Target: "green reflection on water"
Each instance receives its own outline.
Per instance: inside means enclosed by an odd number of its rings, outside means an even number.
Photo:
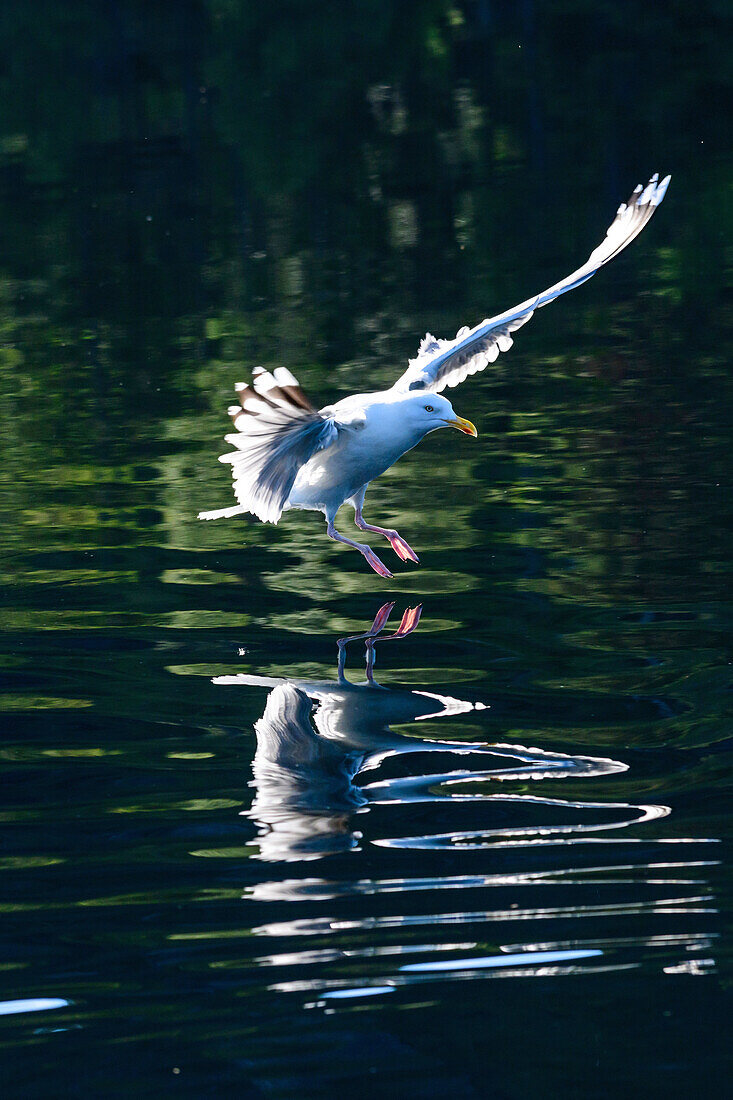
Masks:
[[[3,812],[3,931],[14,959],[1,965],[6,999],[56,995],[79,1001],[48,1035],[18,1019],[9,1035],[9,1088],[43,1096],[65,1069],[88,1094],[163,1092],[173,1079],[183,1094],[348,1095],[364,1085],[386,1094],[596,1095],[600,1081],[617,1095],[692,1096],[719,1071],[723,986],[686,952],[713,949],[688,894],[725,897],[730,882],[696,842],[726,829],[730,692],[730,344],[729,55],[721,5],[714,1],[635,10],[590,0],[542,5],[424,0],[328,5],[187,0],[177,5],[38,3],[3,6],[0,145],[0,536]],[[333,680],[336,637],[364,629],[384,599],[426,608],[408,649],[379,649],[379,680],[485,700],[489,711],[421,728],[425,735],[618,757],[629,771],[578,782],[590,803],[663,802],[673,813],[604,848],[523,849],[511,855],[388,851],[382,837],[481,830],[481,811],[392,806],[359,814],[360,850],[315,864],[256,869],[250,768],[264,692],[216,689],[207,679],[220,671]],[[276,529],[250,521],[198,524],[196,514],[232,499],[221,453],[232,386],[258,365],[290,367],[317,401],[391,384],[426,329],[445,337],[561,278],[587,254],[636,180],[657,168],[674,174],[663,208],[628,252],[589,284],[537,316],[498,363],[451,395],[480,430],[477,442],[431,437],[369,490],[367,516],[402,531],[422,558],[385,586],[355,554],[329,544],[319,515],[288,514]],[[389,952],[459,949],[450,921],[468,905],[505,916],[494,939],[470,935],[489,954],[525,939],[594,945],[637,970],[621,979],[586,975],[585,991],[526,993],[504,980],[501,1001],[467,984],[350,1008],[349,1027],[304,1006],[302,944],[291,922],[363,921],[366,928],[327,936],[355,984]],[[245,954],[255,927],[281,930],[267,947],[289,992],[275,994],[268,965]],[[566,916],[513,924],[519,881],[534,905]],[[691,866],[700,881],[669,914],[658,901],[683,890]],[[423,945],[406,921],[443,913]],[[539,783],[503,779],[501,790],[531,797]],[[547,776],[541,793],[568,800],[568,782]],[[126,1068],[108,1054],[125,1043],[133,1056]],[[382,918],[394,920],[396,942],[385,943]],[[401,776],[388,760],[374,778]]]

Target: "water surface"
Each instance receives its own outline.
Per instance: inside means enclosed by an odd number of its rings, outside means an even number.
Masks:
[[[602,5],[413,4],[259,9],[190,1],[172,12],[122,3],[104,20],[83,3],[1,16],[7,48],[0,167],[0,365],[3,453],[0,500],[3,819],[0,1002],[4,1092],[19,1095],[606,1097],[719,1095],[725,1079],[730,874],[726,867],[730,708],[730,346],[724,289],[729,221],[721,28],[713,3],[693,17],[638,12],[632,26]],[[668,197],[643,235],[594,281],[536,316],[496,365],[452,394],[457,411],[478,424],[479,440],[437,432],[369,490],[366,516],[399,529],[422,557],[385,584],[352,552],[328,542],[318,515],[290,514],[275,529],[247,521],[197,524],[196,512],[231,502],[221,447],[232,386],[258,364],[290,367],[317,401],[392,382],[427,328],[444,337],[557,281],[596,246],[620,199],[654,169],[674,174]]]

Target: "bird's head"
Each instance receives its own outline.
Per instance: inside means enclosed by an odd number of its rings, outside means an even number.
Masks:
[[[433,393],[426,393],[418,395],[410,396],[403,404],[405,416],[415,431],[420,431],[425,435],[440,428],[452,427],[468,435],[477,437],[477,431],[473,423],[457,415],[454,410],[450,401],[441,395]]]

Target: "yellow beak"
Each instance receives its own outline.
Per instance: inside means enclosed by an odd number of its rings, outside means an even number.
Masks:
[[[477,430],[472,422],[459,416],[452,420],[446,420],[445,423],[450,426],[455,428],[465,434],[477,437]]]

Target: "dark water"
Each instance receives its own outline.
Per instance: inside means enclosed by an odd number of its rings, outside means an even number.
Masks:
[[[4,1096],[587,1097],[722,1095],[727,1080],[730,872],[725,869],[730,754],[730,347],[725,248],[731,228],[725,10],[714,2],[629,12],[603,3],[152,4],[79,2],[2,8],[0,195],[2,715],[2,1079]],[[598,243],[619,200],[654,169],[674,174],[666,202],[632,248],[592,282],[537,316],[495,366],[454,393],[456,409],[479,425],[479,440],[435,434],[370,489],[368,517],[398,527],[422,557],[387,584],[325,538],[319,515],[289,514],[276,529],[247,521],[197,524],[196,512],[230,503],[226,471],[218,462],[232,384],[258,364],[289,366],[320,401],[392,381],[426,329],[445,336],[562,278]],[[337,639],[366,632],[382,608],[382,639],[344,645],[345,681],[339,681]]]

